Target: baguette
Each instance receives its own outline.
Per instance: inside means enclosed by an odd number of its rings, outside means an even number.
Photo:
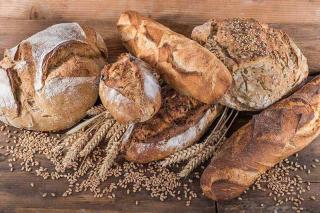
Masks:
[[[198,141],[221,111],[222,107],[218,105],[213,106],[204,104],[192,98],[182,95],[178,93],[167,85],[164,85],[161,91],[163,103],[157,114],[155,114],[149,121],[134,124],[133,128],[128,129],[124,136],[121,150],[123,155],[127,160],[142,163],[146,163],[148,162],[162,159],[177,151],[189,146]]]
[[[279,102],[257,115],[253,116],[252,120],[237,131],[228,139],[224,142],[221,148],[202,175],[201,180],[201,186],[203,191],[206,196],[214,200],[224,200],[233,198],[238,196],[253,183],[262,174],[282,160],[299,151],[309,144],[319,135],[320,131],[320,77],[319,75],[299,90],[289,97]]]
[[[211,104],[220,98],[228,89],[232,82],[232,78],[228,70],[220,60],[211,52],[194,41],[180,34],[173,32],[168,28],[153,20],[145,17],[134,11],[128,11],[121,14],[117,24],[118,31],[125,46],[133,55],[144,60],[156,68],[156,70],[168,84],[181,93],[192,97],[204,103]]]

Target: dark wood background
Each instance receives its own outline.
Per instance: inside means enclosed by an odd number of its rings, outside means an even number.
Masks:
[[[248,17],[257,19],[287,32],[294,40],[308,59],[310,70],[313,74],[320,71],[320,1],[310,0],[294,0],[286,1],[270,0],[266,1],[260,0],[227,1],[221,0],[214,0],[199,1],[195,0],[175,1],[162,0],[158,1],[144,0],[135,1],[125,0],[96,0],[92,1],[88,0],[0,0],[0,55],[2,55],[5,48],[13,47],[21,40],[53,24],[63,22],[78,22],[87,24],[95,28],[104,38],[109,49],[110,61],[114,60],[120,53],[125,51],[117,35],[115,24],[121,12],[128,9],[136,10],[145,15],[149,15],[164,24],[176,31],[189,36],[194,26],[202,23],[211,18]],[[67,198],[42,198],[42,193],[48,191],[58,192],[64,183],[51,184],[24,172],[10,173],[5,156],[0,152],[0,212],[79,212],[139,212],[143,213],[152,212],[163,212],[167,213],[176,212],[250,212],[291,212],[289,206],[275,207],[270,199],[263,193],[253,191],[244,196],[242,201],[234,200],[226,202],[214,202],[202,197],[194,201],[190,207],[186,207],[184,202],[179,202],[172,200],[162,202],[152,199],[143,193],[132,195],[124,195],[113,200],[106,198],[93,198],[91,194],[87,193],[78,194]],[[311,164],[313,158],[320,157],[320,138],[299,154],[299,161],[303,164]],[[320,166],[309,175],[301,173],[305,181],[310,181],[312,185],[309,195],[320,192]],[[320,194],[317,202],[306,199],[303,207],[307,207],[307,212],[320,212]],[[0,145],[4,144],[5,136],[0,134]],[[199,192],[199,183],[195,182],[194,189]],[[30,188],[29,182],[37,183],[34,188]],[[136,200],[140,201],[139,206],[134,205]],[[238,125],[246,119],[240,118]],[[259,203],[264,203],[265,207],[261,208]]]

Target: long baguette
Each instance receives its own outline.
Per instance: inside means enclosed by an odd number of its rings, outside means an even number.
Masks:
[[[320,75],[311,81],[291,96],[277,103],[259,114],[254,116],[252,120],[237,131],[225,142],[216,156],[205,170],[201,178],[201,187],[206,196],[214,200],[224,200],[233,198],[238,196],[247,188],[262,174],[279,162],[310,144],[320,133]]]
[[[232,83],[232,77],[225,65],[211,52],[194,41],[180,34],[173,32],[168,28],[153,20],[145,17],[134,11],[123,12],[118,20],[117,27],[122,40],[127,49],[135,56],[142,59],[155,67],[157,72],[161,75],[166,82],[178,91],[184,94],[192,97],[204,103],[211,104],[220,98],[225,93]]]

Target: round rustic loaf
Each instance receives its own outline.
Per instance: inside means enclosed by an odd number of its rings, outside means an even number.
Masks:
[[[160,87],[157,80],[152,73],[151,67],[141,60],[129,54],[122,54],[114,64],[108,65],[103,69],[99,89],[100,99],[105,107],[118,122],[123,123],[143,122],[151,118],[156,113],[157,113],[161,105],[161,98]]]
[[[267,107],[280,99],[291,91],[307,77],[308,73],[308,68],[306,59],[298,48],[288,35],[281,31],[271,28],[265,24],[261,24],[257,21],[252,19],[228,19],[221,21],[211,20],[202,25],[195,27],[192,33],[192,38],[197,41],[216,55],[227,67],[232,74],[233,78],[233,85],[221,99],[220,103],[239,110],[245,110],[249,111],[260,110]]]
[[[102,37],[91,28],[74,23],[64,23],[52,26],[20,42],[16,47],[6,50],[4,54],[4,58],[0,63],[0,120],[7,124],[20,128],[42,131],[55,131],[65,129],[75,124],[84,116],[86,112],[96,101],[98,94],[98,83],[101,69],[106,64],[107,49]]]

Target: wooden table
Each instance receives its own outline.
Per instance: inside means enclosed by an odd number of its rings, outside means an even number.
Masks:
[[[213,1],[198,1],[194,0],[184,1],[153,1],[149,0],[131,1],[113,0],[109,1],[69,0],[44,0],[40,1],[30,0],[0,0],[0,53],[3,54],[4,49],[14,46],[21,40],[53,24],[63,22],[78,22],[90,25],[103,35],[109,49],[110,61],[114,60],[120,53],[125,51],[119,40],[115,26],[116,21],[122,11],[129,9],[137,10],[144,14],[149,15],[176,31],[189,36],[193,27],[211,18],[246,17],[251,17],[270,24],[275,27],[284,30],[292,37],[308,59],[311,73],[320,72],[320,1],[309,1],[301,0],[281,1],[275,0],[265,1],[261,0],[225,1],[221,0]],[[244,196],[242,201],[234,200],[223,202],[214,202],[202,197],[194,201],[190,207],[186,207],[185,203],[172,200],[162,202],[152,199],[143,192],[134,196],[125,195],[114,200],[107,198],[93,198],[91,194],[87,193],[78,194],[67,198],[42,198],[42,191],[59,191],[64,183],[51,184],[27,173],[21,172],[11,173],[4,155],[0,153],[0,212],[29,212],[33,211],[42,212],[52,211],[57,212],[142,212],[164,212],[168,213],[175,212],[255,212],[290,212],[289,206],[275,207],[270,198],[264,193],[253,191]],[[320,137],[317,140],[299,154],[299,162],[310,165],[313,158],[320,157]],[[301,174],[305,181],[310,181],[312,188],[307,194],[320,193],[320,167],[316,167],[310,175]],[[308,212],[320,212],[320,194],[317,203],[307,199],[304,204]],[[241,125],[246,120],[242,116],[237,125]],[[0,145],[4,144],[4,136],[0,134]],[[195,182],[194,189],[199,192],[199,183]],[[34,188],[30,188],[29,182],[37,183]],[[140,201],[140,205],[135,205],[136,200]],[[261,203],[265,203],[265,207],[260,207]]]

